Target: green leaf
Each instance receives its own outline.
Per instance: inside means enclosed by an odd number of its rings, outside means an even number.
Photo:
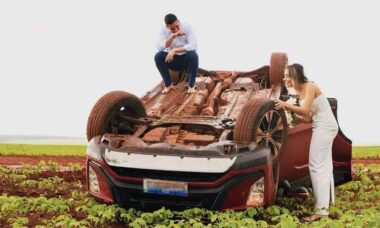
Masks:
[[[217,221],[218,217],[218,214],[215,214],[211,216],[210,221],[213,222]]]
[[[258,214],[256,208],[249,208],[247,211],[248,216],[252,218]]]

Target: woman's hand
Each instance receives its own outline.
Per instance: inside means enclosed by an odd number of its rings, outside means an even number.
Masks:
[[[309,116],[301,115],[296,114],[296,116],[295,114],[296,118],[305,123],[311,123],[312,121],[313,113],[311,112]]]
[[[286,107],[286,102],[280,100],[276,100],[275,103],[275,108],[276,110],[283,109]]]
[[[303,118],[305,122],[309,123],[313,121],[312,120],[314,113],[313,112],[309,112],[311,113],[307,116],[304,116]]]
[[[307,116],[303,116],[303,120],[305,123],[309,123],[313,120],[311,118]]]

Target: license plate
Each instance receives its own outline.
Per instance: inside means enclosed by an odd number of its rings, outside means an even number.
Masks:
[[[164,180],[148,179],[144,179],[143,182],[143,189],[144,193],[148,193],[165,195],[184,196],[188,196],[188,187],[187,182],[168,181]]]

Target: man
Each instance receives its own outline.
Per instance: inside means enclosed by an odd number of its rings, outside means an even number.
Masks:
[[[164,18],[166,26],[161,29],[157,46],[158,48],[158,52],[155,56],[155,63],[165,83],[165,87],[161,93],[168,93],[170,90],[175,88],[169,74],[169,69],[180,71],[187,71],[188,75],[188,93],[195,93],[196,91],[194,85],[198,67],[198,56],[196,52],[197,46],[197,42],[196,37],[190,25],[180,22],[174,14],[167,14]]]

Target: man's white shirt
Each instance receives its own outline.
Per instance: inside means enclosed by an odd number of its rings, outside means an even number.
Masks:
[[[159,36],[159,40],[157,44],[158,51],[164,51],[169,52],[170,50],[174,48],[181,47],[185,48],[188,51],[195,51],[197,48],[197,40],[192,28],[189,24],[185,23],[181,23],[181,31],[185,33],[184,35],[176,37],[168,48],[164,47],[167,40],[173,33],[165,26],[163,26],[160,32]],[[175,54],[181,55],[187,53],[185,52],[179,52]]]

